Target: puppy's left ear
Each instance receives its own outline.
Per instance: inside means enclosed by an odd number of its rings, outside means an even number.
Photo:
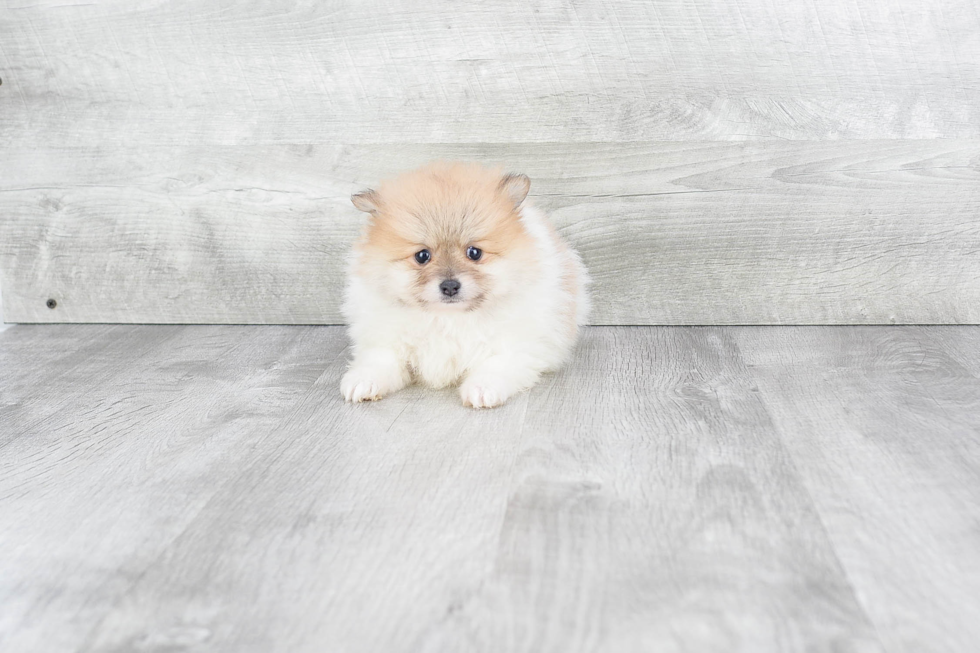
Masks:
[[[515,207],[519,207],[525,199],[530,189],[530,179],[525,174],[509,174],[504,176],[500,183],[499,188],[503,193],[513,201]]]
[[[351,196],[352,203],[358,210],[373,214],[379,212],[381,203],[379,194],[374,190],[369,189]]]

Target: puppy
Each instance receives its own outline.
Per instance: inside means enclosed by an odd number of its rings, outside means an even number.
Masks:
[[[462,404],[482,409],[501,405],[511,396],[534,385],[542,373],[558,369],[569,356],[588,311],[587,272],[577,253],[564,242],[544,215],[525,202],[531,183],[526,175],[502,174],[471,163],[434,163],[351,197],[356,208],[371,215],[359,241],[355,243],[343,309],[353,346],[354,357],[340,384],[346,401],[377,400],[415,381],[437,388],[458,384]]]

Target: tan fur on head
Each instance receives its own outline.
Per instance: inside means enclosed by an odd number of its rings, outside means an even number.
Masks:
[[[520,284],[522,271],[529,272],[537,265],[533,240],[521,222],[519,208],[528,193],[530,182],[525,175],[509,175],[474,164],[441,162],[431,164],[381,184],[378,188],[353,195],[352,201],[357,208],[371,214],[365,235],[357,246],[361,253],[358,273],[389,290],[400,303],[436,308],[473,310],[490,301],[504,297]],[[453,279],[461,283],[458,296],[448,298],[439,292],[439,283]],[[478,261],[469,260],[466,252],[472,246],[483,252]],[[422,250],[429,251],[430,259],[422,265],[414,256]]]

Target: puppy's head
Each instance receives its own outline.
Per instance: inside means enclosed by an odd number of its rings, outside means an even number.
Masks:
[[[436,163],[382,183],[378,189],[361,192],[351,197],[355,207],[371,215],[363,238],[358,245],[359,255],[355,273],[403,304],[444,311],[472,310],[504,297],[520,287],[522,278],[532,273],[536,265],[533,241],[522,223],[518,209],[529,191],[530,181],[525,175],[505,175],[473,164]]]

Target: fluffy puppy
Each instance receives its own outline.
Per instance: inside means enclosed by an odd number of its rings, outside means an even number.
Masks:
[[[587,273],[578,255],[561,238],[543,214],[525,202],[531,183],[525,175],[502,174],[475,164],[434,163],[352,196],[354,207],[371,215],[354,249],[343,309],[355,355],[340,385],[346,401],[376,400],[415,381],[437,388],[458,384],[463,404],[479,408],[498,406],[516,393],[535,385],[541,373],[558,369],[569,356],[588,311]]]

